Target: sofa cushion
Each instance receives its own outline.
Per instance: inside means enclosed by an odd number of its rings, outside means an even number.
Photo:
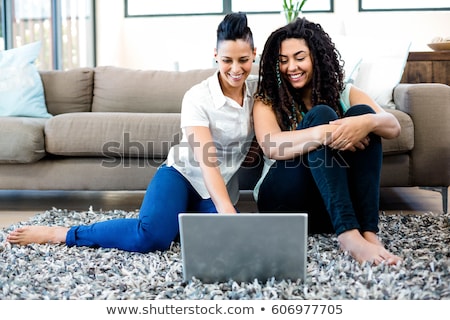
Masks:
[[[40,53],[41,44],[39,41],[9,50],[0,51],[0,116],[7,116],[38,117],[47,118],[51,117],[47,110],[44,97],[43,85],[37,69],[35,65],[35,61]]]
[[[194,70],[181,72],[171,71],[147,70],[135,70],[108,66],[95,68],[94,95],[92,109],[93,112],[131,112],[154,113],[179,113],[181,110],[181,105],[182,99],[186,91],[194,85],[205,79],[214,73],[217,69]]]
[[[401,131],[400,135],[396,138],[392,139],[383,139],[383,154],[387,155],[407,152],[413,149],[414,145],[414,127],[413,122],[410,116],[406,113],[399,110],[391,109],[386,109],[386,111],[392,114],[396,117],[399,122],[401,127]]]
[[[180,134],[180,114],[166,114],[156,113],[152,114],[134,113],[116,113],[90,112],[88,113],[73,113],[61,114],[50,119],[45,126],[45,135],[46,151],[51,154],[69,156],[96,156],[158,158],[165,158],[171,146],[179,142]]]
[[[44,126],[47,119],[43,118],[15,117],[0,117],[1,122],[0,131],[0,163],[29,163],[37,161],[45,156],[44,139]]]
[[[91,110],[93,90],[93,77],[94,69],[90,68],[78,68],[66,71],[57,70],[49,71],[40,71],[44,89],[48,111],[54,115],[72,112],[86,112]]]

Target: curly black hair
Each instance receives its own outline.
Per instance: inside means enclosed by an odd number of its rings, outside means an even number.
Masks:
[[[312,93],[312,105],[325,104],[333,108],[340,117],[343,112],[339,102],[340,94],[344,87],[344,80],[343,61],[331,38],[323,29],[320,24],[311,22],[304,18],[297,18],[296,20],[274,31],[266,41],[261,57],[260,63],[258,87],[254,98],[266,104],[271,105],[276,115],[279,124],[282,130],[292,130],[302,118],[301,112],[305,107],[304,103],[300,97],[301,89],[294,89],[289,82],[285,81],[277,72],[279,65],[279,56],[282,41],[291,38],[303,39],[309,48],[313,64]]]

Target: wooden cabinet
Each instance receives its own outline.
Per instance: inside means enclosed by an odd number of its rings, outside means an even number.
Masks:
[[[442,83],[450,85],[450,51],[431,51],[429,52],[410,52],[401,81],[403,83]]]

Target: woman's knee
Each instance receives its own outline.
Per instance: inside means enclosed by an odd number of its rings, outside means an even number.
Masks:
[[[320,125],[329,123],[331,121],[338,119],[337,112],[330,107],[326,105],[317,105],[310,109],[306,114],[301,124],[301,128],[299,124],[299,129]]]
[[[355,105],[348,109],[344,116],[355,116],[372,113],[373,114],[376,112],[368,105],[362,104],[358,104],[360,105]]]
[[[133,247],[134,247],[132,251],[133,251],[141,253],[146,253],[158,251],[163,251],[168,250],[173,240],[165,239],[157,239],[159,240],[151,239],[147,239],[144,237],[139,237],[134,243]]]

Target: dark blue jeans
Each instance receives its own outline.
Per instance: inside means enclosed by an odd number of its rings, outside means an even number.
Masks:
[[[258,209],[262,212],[308,212],[309,233],[329,233],[334,232],[338,235],[350,229],[378,232],[379,196],[380,177],[382,160],[382,153],[381,138],[374,134],[370,134],[370,144],[364,150],[350,151],[337,151],[325,146],[291,160],[276,161],[270,169],[261,186],[258,197]],[[338,118],[336,114],[329,106],[319,105],[312,108],[305,116],[297,128],[302,129],[328,123]],[[358,105],[350,108],[343,117],[355,116],[375,112],[367,105]]]
[[[100,222],[85,226],[72,227],[67,234],[66,241],[67,246],[88,246],[93,247],[116,248],[128,251],[135,251],[144,253],[157,250],[166,250],[179,233],[178,214],[182,212],[193,212],[216,213],[216,208],[211,199],[202,199],[189,182],[174,168],[163,165],[157,171],[148,187],[140,209],[139,218],[114,219]]]

